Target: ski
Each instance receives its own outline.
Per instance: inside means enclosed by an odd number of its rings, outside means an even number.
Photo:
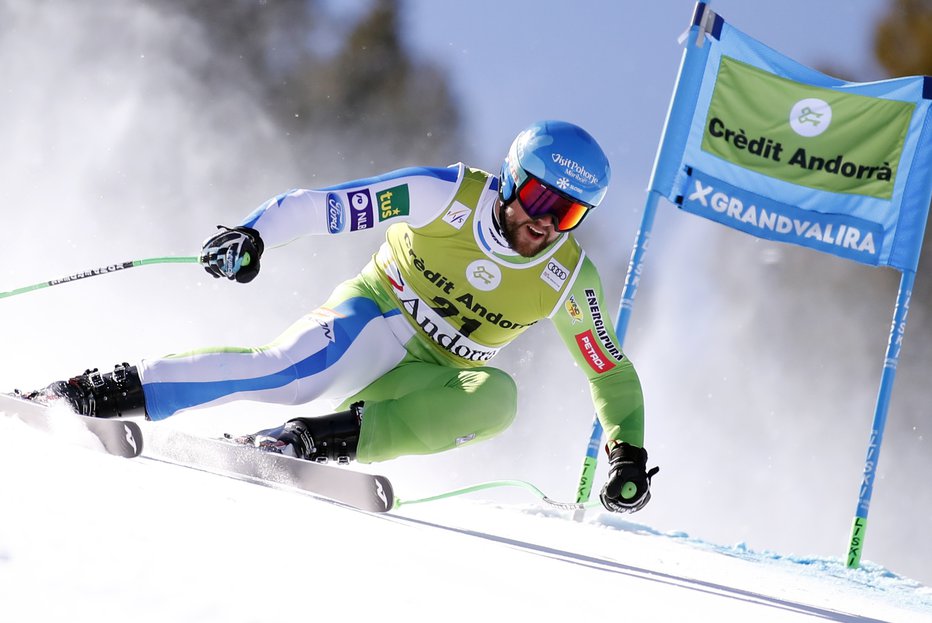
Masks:
[[[341,504],[369,512],[387,512],[393,508],[395,500],[392,485],[386,477],[355,471],[345,467],[317,463],[277,454],[238,444],[230,440],[212,439],[163,428],[158,425],[149,425],[146,431],[146,457],[203,471],[276,487],[297,489],[318,497],[326,498]]]
[[[75,438],[75,430],[81,431],[85,430],[97,438],[105,451],[113,455],[129,458],[137,457],[143,451],[143,438],[141,430],[137,423],[125,420],[88,417],[74,413],[56,412],[51,414],[51,407],[8,394],[0,394],[0,413],[19,419],[32,427],[58,437],[67,438]]]

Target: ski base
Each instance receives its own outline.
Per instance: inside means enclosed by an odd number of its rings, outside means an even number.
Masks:
[[[157,424],[149,425],[146,431],[147,447],[146,457],[252,482],[302,490],[314,496],[321,497],[368,512],[387,512],[393,508],[395,500],[392,485],[386,477],[356,471],[343,467],[317,463],[264,451],[227,440],[210,439],[164,428]]]
[[[0,412],[19,419],[32,427],[56,436],[63,436],[75,430],[71,425],[76,422],[98,439],[105,451],[113,455],[129,458],[137,457],[143,451],[143,436],[139,425],[133,421],[88,417],[73,413],[50,412],[51,407],[7,394],[0,394]]]

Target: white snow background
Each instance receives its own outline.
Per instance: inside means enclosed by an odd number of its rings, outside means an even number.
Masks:
[[[851,572],[838,559],[796,558],[701,542],[681,533],[661,533],[628,517],[593,511],[583,523],[575,523],[567,512],[544,508],[525,494],[506,504],[463,498],[402,507],[386,515],[366,514],[292,491],[273,489],[141,458],[127,460],[96,452],[97,440],[78,429],[58,439],[32,429],[14,417],[0,417],[0,501],[0,621],[151,622],[369,621],[378,618],[409,621],[570,620],[580,617],[645,622],[702,621],[836,621],[854,623],[932,621],[932,590],[871,563]],[[414,489],[398,478],[395,493]]]
[[[930,317],[919,304],[912,309],[873,500],[862,571],[842,570],[896,287],[892,274],[884,292],[865,287],[850,307],[841,306],[830,282],[811,300],[793,299],[795,289],[822,287],[781,271],[785,250],[661,208],[625,350],[638,367],[646,392],[649,463],[661,465],[650,506],[632,518],[592,512],[583,526],[542,508],[523,491],[488,491],[455,501],[402,508],[399,514],[452,529],[362,515],[299,496],[137,461],[121,461],[40,437],[13,420],[0,419],[0,620],[133,620],[190,620],[270,620],[368,608],[427,620],[496,612],[598,616],[660,620],[843,616],[896,621],[929,617],[927,584],[932,581],[932,491],[928,486],[928,352],[908,340]],[[280,149],[278,132],[249,95],[230,89],[207,90],[190,67],[211,57],[192,23],[139,2],[0,1],[0,215],[0,292],[132,258],[194,254],[217,223],[233,224],[270,196],[297,186],[315,187],[376,173],[365,165],[380,141],[348,145],[324,139],[300,162]],[[493,171],[515,133],[533,119],[553,117],[576,120],[606,143],[617,172],[604,209],[594,213],[578,236],[603,272],[608,300],[617,300],[681,51],[675,40],[688,18],[692,0],[632,4],[600,1],[580,12],[573,3],[477,0],[461,26],[450,29],[442,2],[410,1],[405,18],[414,48],[450,68],[472,127],[463,158]],[[0,390],[37,387],[91,368],[210,345],[262,345],[326,298],[335,283],[354,274],[378,245],[377,231],[353,237],[303,239],[265,254],[260,278],[248,286],[215,281],[194,265],[145,267],[0,300]],[[555,499],[570,500],[575,491],[593,413],[588,388],[551,328],[541,322],[496,360],[521,386],[518,420],[499,439],[434,457],[408,458],[372,467],[392,477],[401,497],[411,499],[487,480],[528,479]],[[776,7],[722,0],[713,5],[740,28],[809,64],[830,57],[862,66],[869,20],[886,2],[815,3],[789,0]],[[603,85],[597,97],[538,80],[503,94],[500,51],[519,23],[530,32],[548,32],[555,21],[592,39],[589,48],[567,48],[542,38],[524,41],[530,54],[582,83]],[[296,415],[293,409],[246,404],[185,414],[161,424],[202,434],[253,431]],[[725,270],[708,247],[736,249]],[[840,266],[840,260],[812,254],[811,261]],[[606,474],[602,456],[595,489]]]

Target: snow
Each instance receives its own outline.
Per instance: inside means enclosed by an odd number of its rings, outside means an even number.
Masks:
[[[803,606],[894,621],[929,619],[929,590],[871,563],[932,584],[932,540],[924,538],[931,521],[928,379],[932,349],[912,339],[927,332],[928,312],[914,303],[877,477],[861,571],[846,571],[834,556],[843,555],[857,498],[896,282],[875,293],[876,277],[862,266],[850,296],[834,286],[851,275],[787,270],[789,252],[664,207],[659,214],[625,350],[638,367],[647,400],[646,441],[652,463],[662,467],[650,506],[633,518],[591,513],[583,525],[538,508],[523,490],[484,491],[461,499],[399,509],[407,523],[365,516],[298,496],[141,461],[117,461],[71,445],[56,444],[0,417],[0,621],[93,620],[263,620],[378,611],[409,619],[474,619],[480,609],[557,617],[557,613],[643,620],[807,618]],[[378,139],[355,145],[320,141],[300,159],[283,146],[251,94],[210,88],[197,69],[212,52],[190,23],[149,3],[123,2],[118,10],[97,10],[92,3],[3,3],[1,136],[8,155],[0,175],[5,232],[0,292],[128,259],[194,254],[217,223],[233,224],[266,199],[292,187],[314,187],[383,172],[365,165],[381,152]],[[595,13],[570,3],[494,3],[495,20],[484,9],[462,12],[460,27],[450,30],[446,6],[419,0],[407,11],[425,57],[442,63],[471,100],[462,104],[472,144],[459,158],[494,171],[514,132],[534,119],[558,116],[575,120],[609,144],[616,173],[608,204],[578,236],[602,272],[608,300],[618,300],[681,50],[675,41],[694,2],[596,3]],[[93,367],[218,345],[259,346],[327,299],[332,288],[368,262],[382,233],[304,239],[266,253],[261,276],[247,287],[211,279],[195,265],[149,266],[3,300],[0,327],[0,391],[37,388]],[[496,439],[433,457],[407,457],[380,467],[409,499],[490,479],[525,478],[562,501],[575,491],[593,414],[588,387],[550,327],[540,322],[495,361],[520,384],[519,417]],[[754,3],[715,0],[715,8],[745,31],[811,65],[832,57],[859,69],[870,56],[870,29],[885,2],[791,3],[766,12]],[[600,96],[580,99],[578,89],[556,89],[533,72],[512,72],[509,81],[526,80],[501,97],[500,42],[514,39],[514,24],[562,23],[587,28],[597,13],[600,31],[579,54],[542,36],[524,40],[526,56],[582,85],[600,84]],[[161,425],[207,434],[254,431],[297,415],[293,408],[233,407],[180,415]],[[809,618],[846,620],[843,615],[810,612]],[[601,455],[595,487],[607,472]],[[618,38],[618,23],[637,24]]]
[[[352,510],[293,491],[265,487],[142,458],[126,461],[95,450],[95,440],[80,430],[52,438],[9,416],[0,419],[0,621],[182,621],[369,620],[378,615],[409,621],[461,621],[580,617],[644,621],[932,621],[932,589],[866,561],[860,570],[847,570],[839,559],[790,557],[693,539],[681,532],[662,532],[637,522],[637,517],[590,511],[582,523],[572,521],[571,514],[542,505],[522,488],[501,492],[507,500],[491,502],[482,492],[425,504],[406,504],[384,516]],[[404,501],[411,486],[396,478],[395,491]],[[171,425],[143,423],[144,429]]]

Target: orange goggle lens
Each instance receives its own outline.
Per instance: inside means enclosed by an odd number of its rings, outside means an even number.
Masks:
[[[571,230],[578,226],[588,212],[591,206],[572,199],[560,192],[548,186],[536,178],[529,175],[522,183],[517,190],[517,196],[522,206],[529,216],[533,218],[540,218],[544,216],[553,216],[556,230],[562,232]]]

